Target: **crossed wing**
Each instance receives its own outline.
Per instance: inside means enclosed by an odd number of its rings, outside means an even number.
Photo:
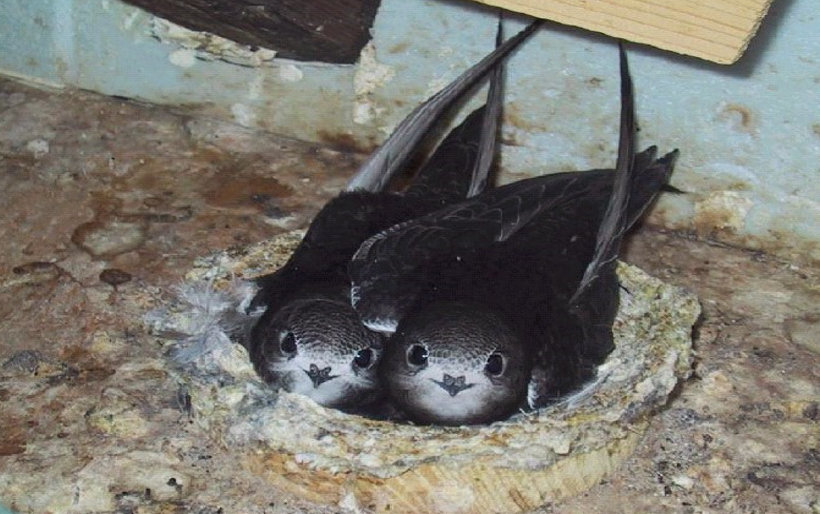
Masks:
[[[393,332],[399,321],[415,303],[416,297],[425,284],[424,266],[446,255],[458,258],[458,254],[473,252],[507,240],[536,216],[546,211],[568,209],[584,193],[579,174],[566,173],[543,176],[512,183],[414,220],[399,224],[368,239],[361,245],[348,266],[348,272],[352,281],[351,298],[353,305],[369,328],[385,332]]]
[[[587,190],[578,184],[581,174],[567,173],[538,177],[509,184],[420,218],[399,224],[368,239],[355,254],[347,268],[352,282],[351,300],[366,325],[374,330],[392,332],[416,300],[425,283],[424,265],[444,256],[458,257],[460,252],[472,252],[506,240],[537,216],[545,212],[569,210]],[[614,264],[627,223],[630,184],[635,162],[634,140],[635,130],[633,93],[625,53],[621,46],[620,54],[622,107],[621,111],[619,151],[611,197],[598,232],[593,256],[569,305],[570,310],[584,326],[585,342],[600,353],[607,353],[611,347],[611,319],[608,315],[617,301],[617,281],[614,277]],[[644,166],[653,161],[654,149],[640,159]]]
[[[502,85],[504,65],[502,61],[497,64],[491,73],[486,103],[471,113],[455,128],[450,132],[423,166],[404,194],[420,205],[429,206],[428,212],[475,195],[484,190],[496,153],[498,124],[502,108]],[[502,20],[499,19],[496,41],[496,48],[501,46],[503,37]]]

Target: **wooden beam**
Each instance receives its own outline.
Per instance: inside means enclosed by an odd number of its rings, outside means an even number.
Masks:
[[[769,8],[772,0],[474,0],[479,2],[569,25],[576,26],[624,39],[723,64],[732,64],[742,55]]]
[[[357,60],[361,49],[370,38],[369,30],[372,25],[380,0],[135,0],[125,1],[189,29],[210,32],[245,45],[268,48],[277,51],[278,56],[297,60],[339,63],[352,63]]]

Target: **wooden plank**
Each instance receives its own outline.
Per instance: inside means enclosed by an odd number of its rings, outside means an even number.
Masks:
[[[352,63],[357,60],[361,49],[370,38],[370,31],[380,0],[131,0],[125,1],[192,30],[207,31],[246,45],[277,50],[277,56],[299,60],[341,63]]]
[[[624,39],[723,64],[731,64],[739,59],[757,30],[770,5],[773,0],[474,0],[479,2],[569,25],[576,26]]]

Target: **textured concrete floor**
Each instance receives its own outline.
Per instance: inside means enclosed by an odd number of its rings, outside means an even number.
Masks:
[[[341,508],[312,506],[276,490],[239,466],[229,450],[204,437],[180,410],[174,381],[163,369],[163,351],[142,325],[143,306],[170,293],[198,255],[259,240],[306,224],[312,214],[345,183],[362,156],[261,134],[191,115],[77,92],[50,93],[0,80],[0,294],[0,502],[22,512],[336,512]],[[683,385],[667,408],[657,414],[637,453],[615,474],[580,497],[546,506],[549,512],[820,512],[820,357],[820,271],[646,226],[633,236],[625,259],[662,278],[698,293],[705,311],[696,339],[698,356],[694,378]]]

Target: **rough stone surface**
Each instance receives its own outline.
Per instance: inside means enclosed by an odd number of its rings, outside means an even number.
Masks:
[[[300,500],[242,463],[233,447],[210,437],[189,415],[187,398],[167,368],[166,349],[144,328],[143,315],[153,306],[167,302],[196,259],[230,247],[243,247],[300,226],[344,183],[362,157],[265,135],[181,113],[79,93],[51,94],[0,81],[0,234],[3,244],[0,267],[0,503],[21,512],[336,512],[357,507],[351,498],[330,509]],[[606,479],[578,497],[548,502],[537,512],[816,512],[818,508],[820,378],[817,335],[820,331],[820,271],[768,256],[645,226],[632,237],[625,259],[661,279],[692,291],[701,299],[704,313],[697,332],[694,374],[649,421],[632,457]],[[148,225],[140,247],[115,255],[92,256],[71,238],[83,224],[132,217],[143,219]],[[133,278],[115,287],[99,278],[102,271],[114,268]],[[454,505],[452,489],[437,488],[441,508]]]

